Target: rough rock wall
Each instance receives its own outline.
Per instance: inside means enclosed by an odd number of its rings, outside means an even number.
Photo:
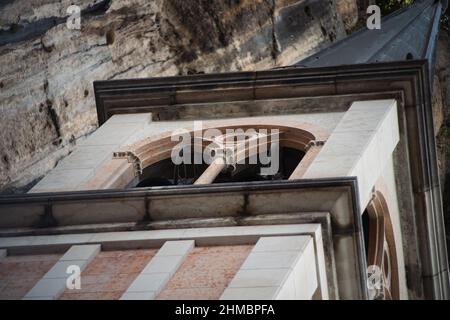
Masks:
[[[56,165],[57,161],[70,153],[77,141],[94,130],[97,124],[92,84],[94,80],[172,75],[205,72],[264,69],[289,64],[308,55],[345,35],[345,29],[335,1],[299,0],[133,0],[7,0],[0,2],[0,126],[2,135],[0,139],[0,190],[18,192],[25,189]],[[81,30],[71,30],[66,25],[67,9],[73,2],[82,8]]]
[[[433,104],[435,124],[437,136],[438,166],[439,164],[441,186],[443,193],[443,197],[444,217],[446,222],[447,248],[450,255],[450,35],[446,30],[441,30],[437,50],[436,72],[434,93],[434,104]]]
[[[356,25],[358,22],[359,14],[359,10],[357,0],[339,0],[341,1],[337,1],[337,6],[342,18],[345,28],[349,31],[353,29]]]

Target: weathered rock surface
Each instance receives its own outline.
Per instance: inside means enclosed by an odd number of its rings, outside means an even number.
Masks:
[[[359,14],[358,4],[356,0],[340,0],[342,1],[337,1],[337,7],[342,17],[343,22],[346,29],[346,30],[350,31],[351,30],[355,27],[358,22]]]
[[[446,176],[450,174],[450,165],[448,165],[450,161],[450,37],[448,33],[443,30],[440,34],[437,48],[436,67],[436,71],[433,94],[433,113],[435,125],[435,132],[437,135],[438,159],[440,171],[442,188],[445,184]]]
[[[283,0],[114,0],[83,0],[75,2],[82,8],[81,30],[71,30],[66,26],[67,8],[74,2],[70,0],[7,0],[0,3],[0,125],[2,135],[0,141],[0,190],[18,191],[53,168],[60,159],[70,153],[77,141],[94,130],[97,124],[92,84],[93,80],[174,75],[202,72],[217,72],[262,69],[285,65],[308,55],[345,35],[344,23],[335,1]],[[346,8],[345,21],[353,21]]]
[[[442,102],[442,107],[439,111],[438,103],[433,105],[435,121],[436,125],[436,119],[441,119],[437,137],[438,162],[440,173],[441,186],[443,193],[443,199],[444,215],[446,223],[447,241],[447,246],[450,254],[450,167],[450,34],[446,31],[442,30],[440,34],[437,51],[436,68],[436,76],[439,88],[435,88],[433,95],[438,97]]]

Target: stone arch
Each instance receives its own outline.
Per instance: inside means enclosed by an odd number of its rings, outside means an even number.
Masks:
[[[178,144],[178,141],[171,141],[173,130],[149,136],[139,140],[133,144],[125,146],[113,153],[113,159],[103,165],[96,173],[93,178],[83,185],[82,189],[95,189],[124,188],[129,182],[140,174],[146,168],[160,161],[170,158],[172,149]],[[318,153],[321,147],[325,142],[329,135],[327,131],[313,124],[300,122],[287,119],[282,119],[271,120],[254,118],[246,119],[232,119],[205,121],[202,128],[202,132],[195,131],[193,127],[184,129],[189,131],[192,137],[196,134],[202,136],[204,131],[208,129],[217,129],[225,133],[225,129],[268,129],[266,130],[277,129],[280,131],[279,144],[302,151],[306,154],[289,179],[296,179],[301,178],[306,169]]]
[[[382,288],[379,290],[372,290],[371,294],[372,298],[376,299],[395,300],[400,299],[400,292],[397,251],[394,235],[394,231],[387,203],[383,194],[378,190],[373,193],[372,198],[366,209],[365,214],[367,214],[368,224],[368,235],[366,236],[368,249],[367,256],[367,262],[368,266],[377,266],[382,272]]]

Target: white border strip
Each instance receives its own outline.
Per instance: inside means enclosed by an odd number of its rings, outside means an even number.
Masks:
[[[74,245],[101,244],[103,249],[157,248],[161,247],[166,241],[185,240],[195,240],[197,246],[210,245],[256,243],[260,237],[268,236],[287,235],[314,234],[321,233],[321,228],[320,224],[306,224],[270,225],[250,226],[222,227],[156,230],[117,232],[54,235],[38,236],[10,237],[0,237],[0,248],[23,253],[34,253],[38,248],[43,252],[54,252],[55,249],[62,248],[66,249],[70,246]]]
[[[82,245],[80,246],[72,246],[59,260],[35,285],[25,296],[23,299],[28,300],[53,300],[58,298],[63,293],[67,286],[66,287],[67,279],[71,275],[67,273],[68,267],[73,265],[78,266],[81,273],[100,251],[100,245]]]
[[[183,241],[167,241],[150,261],[137,277],[132,283],[120,299],[123,300],[152,300],[156,298],[159,293],[163,290],[173,275],[178,269],[185,258],[194,247],[196,243],[192,240],[185,240]]]

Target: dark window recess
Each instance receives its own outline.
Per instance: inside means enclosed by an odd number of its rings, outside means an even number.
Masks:
[[[201,164],[186,164],[174,165],[171,159],[165,159],[144,169],[140,177],[129,186],[132,187],[148,187],[159,186],[186,185],[193,184],[209,166],[205,163]],[[304,156],[304,152],[291,148],[284,147],[280,149],[280,160],[278,173],[274,175],[266,176],[260,174],[262,166],[260,163],[256,164],[248,164],[248,158],[245,164],[239,164],[235,166],[229,166],[220,173],[216,178],[214,183],[259,181],[270,180],[281,180],[288,179],[299,163]],[[269,168],[270,164],[265,166]],[[194,162],[192,157],[192,163]]]

